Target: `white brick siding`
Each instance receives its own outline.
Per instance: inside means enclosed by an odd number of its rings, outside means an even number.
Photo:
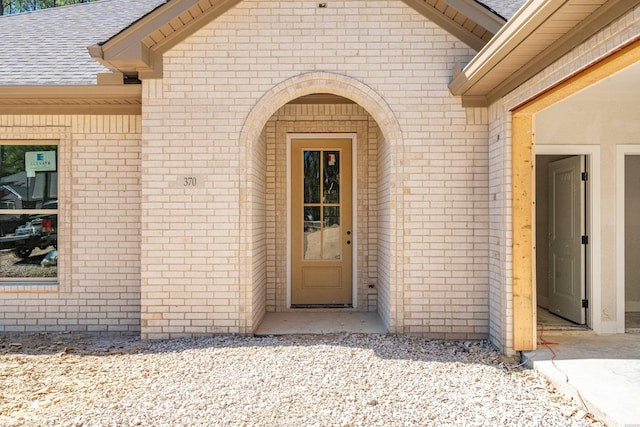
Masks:
[[[359,226],[373,232],[358,246],[358,307],[367,310],[370,300],[392,331],[452,338],[482,338],[488,335],[488,163],[486,120],[471,120],[447,88],[453,64],[474,54],[470,49],[399,1],[337,2],[324,9],[298,0],[273,3],[245,1],[165,54],[163,80],[144,81],[143,139],[142,272],[142,335],[150,337],[213,332],[250,333],[262,312],[262,299],[267,310],[284,310],[283,277],[283,220],[268,221],[281,205],[285,170],[271,162],[283,154],[277,123],[286,109],[276,113],[288,101],[309,93],[332,93],[352,99],[371,115],[362,115],[366,147],[357,154],[367,167],[358,171],[366,189],[358,201],[359,212],[376,212]],[[205,176],[203,189],[177,191],[172,184],[182,173]],[[298,111],[289,131],[301,132],[322,122],[324,111],[316,111],[311,121]],[[262,180],[266,182],[265,206],[267,218],[263,229],[259,218]],[[196,313],[209,324],[195,327],[185,315]],[[338,133],[355,124],[340,118],[341,125],[328,129]],[[179,226],[158,230],[152,224],[182,221]],[[258,165],[263,147],[266,132],[266,165]],[[189,247],[197,243],[201,250],[192,252]]]
[[[475,52],[400,1],[337,1],[320,10],[315,3],[285,0],[278,2],[243,1],[169,51],[164,58],[164,77],[143,81],[143,116],[42,115],[0,116],[0,139],[58,139],[60,166],[59,233],[59,284],[33,286],[0,284],[0,331],[57,331],[140,332],[145,339],[197,334],[253,332],[267,311],[286,311],[286,133],[333,132],[357,134],[358,188],[358,310],[377,310],[391,332],[421,334],[437,338],[487,338],[507,353],[513,352],[512,294],[511,121],[510,110],[621,47],[640,33],[640,7],[627,14],[487,109],[463,109],[447,89],[454,63],[467,61]],[[314,93],[329,93],[351,99],[355,105],[286,105],[291,100]],[[186,188],[180,184],[185,176],[197,176],[198,185]]]
[[[139,333],[140,329],[140,158],[140,116],[0,116],[0,141],[14,139],[45,140],[57,140],[59,157],[58,285],[10,285],[0,283],[0,300],[3,308],[0,312],[0,331],[13,332],[38,331],[81,331]]]

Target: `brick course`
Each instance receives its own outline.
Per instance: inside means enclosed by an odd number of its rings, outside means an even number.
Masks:
[[[15,332],[46,331],[86,331],[110,333],[140,333],[140,151],[141,121],[139,116],[91,116],[73,115],[25,116],[0,116],[0,140],[58,140],[59,185],[58,246],[59,255],[58,284],[20,285],[16,283],[0,284],[0,298],[3,308],[0,318],[0,331]]]

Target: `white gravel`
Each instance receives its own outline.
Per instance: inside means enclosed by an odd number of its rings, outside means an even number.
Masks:
[[[63,335],[0,336],[0,426],[302,426],[425,426],[429,425],[502,426],[600,426],[576,404],[564,397],[535,372],[518,367],[514,360],[504,358],[484,342],[446,342],[403,336],[357,335],[261,337],[252,338],[225,336],[145,342],[132,338],[102,338]]]

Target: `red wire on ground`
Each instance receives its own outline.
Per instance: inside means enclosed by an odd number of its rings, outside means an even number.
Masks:
[[[565,383],[573,389],[574,389],[578,397],[586,412],[590,413],[589,409],[582,397],[579,391],[576,387],[569,383],[569,378],[567,374],[563,371],[556,365],[555,360],[557,356],[556,352],[552,349],[551,345],[558,345],[561,343],[557,342],[547,341],[543,339],[544,329],[544,325],[542,322],[541,327],[541,331],[539,337],[538,345],[544,345],[552,354],[551,362],[554,367],[565,377]]]
[[[547,341],[542,338],[544,331],[544,325],[542,322],[541,327],[541,332],[539,338],[538,345],[545,345],[552,352],[553,356],[552,360],[556,358],[556,353],[548,346],[551,345],[559,345],[559,342],[553,342]]]

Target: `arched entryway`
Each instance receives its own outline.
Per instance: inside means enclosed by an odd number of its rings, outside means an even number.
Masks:
[[[240,139],[244,162],[240,179],[241,203],[240,227],[244,250],[241,254],[243,269],[241,299],[244,303],[245,323],[241,329],[253,334],[266,312],[283,312],[291,309],[290,273],[291,253],[289,222],[291,205],[290,153],[292,138],[307,139],[316,136],[325,141],[344,139],[351,141],[354,159],[347,172],[353,177],[355,191],[353,199],[353,265],[354,269],[353,298],[347,305],[351,311],[377,311],[388,331],[401,332],[401,287],[398,279],[402,241],[396,235],[402,228],[402,217],[398,211],[402,194],[397,185],[401,162],[396,147],[400,145],[401,132],[393,113],[385,101],[370,88],[355,79],[332,73],[314,72],[296,76],[279,84],[263,95],[246,119]]]

